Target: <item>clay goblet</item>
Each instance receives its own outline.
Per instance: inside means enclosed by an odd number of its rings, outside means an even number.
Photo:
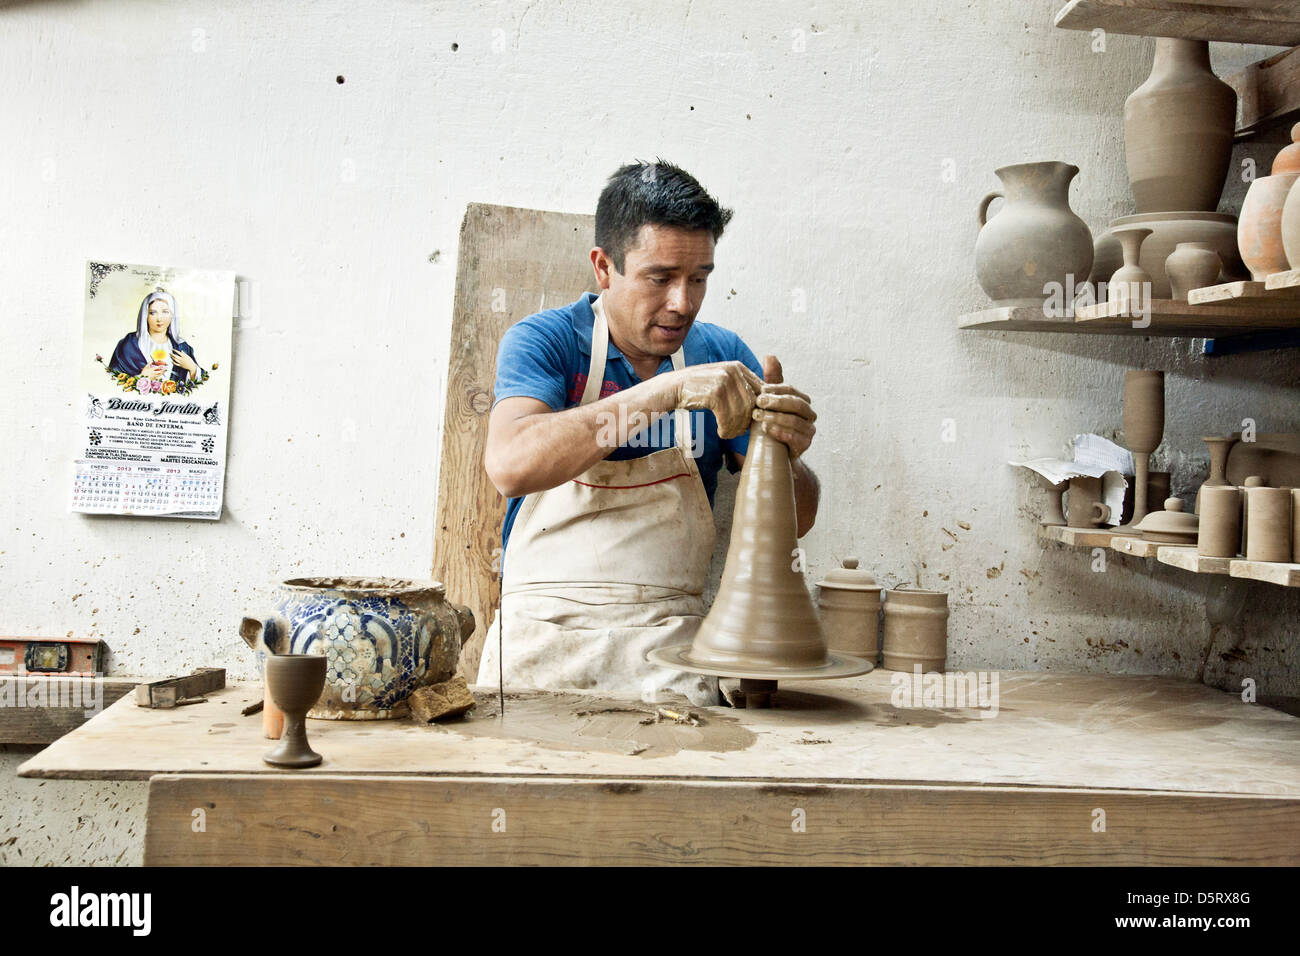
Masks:
[[[320,764],[323,758],[309,748],[305,728],[305,714],[318,700],[324,688],[326,669],[326,658],[322,655],[291,654],[267,656],[265,666],[266,684],[273,702],[284,712],[284,730],[279,745],[263,756],[263,761],[275,767],[304,768]]]
[[[1118,530],[1136,535],[1136,526],[1147,513],[1149,463],[1151,454],[1160,444],[1165,423],[1164,372],[1156,370],[1126,371],[1123,412],[1123,427],[1126,446],[1133,453],[1135,473],[1134,511],[1129,524]]]

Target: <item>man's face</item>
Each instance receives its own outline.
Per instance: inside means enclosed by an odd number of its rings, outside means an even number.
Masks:
[[[703,302],[709,275],[713,268],[714,239],[708,230],[691,230],[668,226],[644,225],[639,231],[636,245],[626,251],[622,274],[609,263],[606,299],[611,331],[619,346],[630,359],[670,356],[680,348]]]

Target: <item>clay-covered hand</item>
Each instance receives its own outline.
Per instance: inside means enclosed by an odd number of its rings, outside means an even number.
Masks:
[[[774,356],[766,356],[763,364],[767,380],[756,400],[756,406],[752,414],[753,420],[761,425],[763,431],[787,445],[792,460],[803,454],[810,445],[816,430],[814,423],[817,417],[812,408],[809,396],[792,386],[783,383],[783,375],[780,363]]]
[[[757,395],[764,387],[762,380],[739,360],[690,366],[671,374],[675,376],[676,393],[674,407],[688,409],[706,409],[713,412],[717,421],[719,436],[724,439],[733,438],[748,430]]]

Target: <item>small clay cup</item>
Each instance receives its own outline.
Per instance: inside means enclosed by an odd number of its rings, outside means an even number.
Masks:
[[[1269,562],[1289,562],[1292,556],[1292,489],[1253,487],[1246,490],[1248,523],[1246,559],[1250,561]]]
[[[274,766],[292,768],[304,768],[319,765],[323,758],[309,748],[305,728],[305,714],[318,700],[324,688],[327,660],[324,655],[304,654],[271,655],[266,658],[265,673],[267,688],[273,701],[284,713],[284,729],[279,745],[263,756],[264,762]]]
[[[1067,500],[1067,519],[1069,528],[1095,528],[1110,518],[1109,508],[1101,502],[1101,477],[1071,477]]]
[[[1218,486],[1206,484],[1201,487],[1201,507],[1197,546],[1197,554],[1209,557],[1233,558],[1237,556],[1241,538],[1241,492],[1237,487],[1229,485]]]

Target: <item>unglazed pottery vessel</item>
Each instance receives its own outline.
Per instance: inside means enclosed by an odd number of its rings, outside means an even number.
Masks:
[[[1109,283],[1108,300],[1129,304],[1135,308],[1143,307],[1153,298],[1151,290],[1152,280],[1150,274],[1139,265],[1141,247],[1145,239],[1154,232],[1150,228],[1138,225],[1117,228],[1112,231],[1122,248],[1124,265],[1113,274]]]
[[[1246,490],[1247,506],[1246,510],[1247,532],[1245,556],[1247,560],[1265,562],[1289,562],[1292,555],[1292,489],[1283,488],[1253,487]]]
[[[841,568],[833,569],[819,582],[818,607],[830,650],[875,660],[879,654],[881,596],[882,588],[869,573],[858,568],[859,561],[855,556],[843,559]]]
[[[1226,470],[1228,456],[1230,448],[1238,439],[1232,436],[1204,436],[1200,439],[1206,444],[1209,450],[1210,460],[1209,475],[1197,492],[1195,511],[1199,515],[1203,489],[1207,487],[1219,487],[1231,484],[1227,479]]]
[[[1241,538],[1241,492],[1237,487],[1228,485],[1207,485],[1202,485],[1197,546],[1198,554],[1209,557],[1233,558],[1238,555]]]
[[[864,658],[829,651],[827,638],[797,563],[797,529],[793,479],[787,446],[755,424],[750,429],[749,446],[736,490],[731,536],[719,590],[692,643],[656,649],[646,654],[650,661],[680,670],[763,681],[800,678],[810,679],[852,676],[870,671],[874,665]]]
[[[1039,476],[1041,481],[1048,487],[1047,509],[1039,524],[1043,526],[1066,526],[1066,521],[1062,506],[1062,496],[1068,486],[1068,482],[1064,481],[1051,485],[1046,479]]]
[[[1242,485],[1249,476],[1261,476],[1266,484],[1275,487],[1300,487],[1300,433],[1256,433],[1253,441],[1241,440],[1241,433],[1234,433],[1234,438],[1238,439],[1229,450],[1226,467],[1228,483]]]
[[[1300,179],[1290,189],[1285,199],[1279,225],[1280,238],[1283,246],[1283,254],[1287,261],[1289,269],[1300,269],[1300,183]],[[1300,172],[1300,122],[1291,129],[1292,143],[1279,152],[1274,161],[1272,172],[1275,174]]]
[[[299,578],[285,581],[277,591],[273,613],[264,619],[244,618],[240,633],[263,661],[267,654],[311,654],[324,656],[328,665],[323,693],[308,715],[314,718],[366,720],[402,717],[408,712],[407,698],[418,687],[447,680],[455,673],[462,641],[472,635],[475,621],[469,609],[446,601],[443,584],[389,578]]]
[[[1284,206],[1290,192],[1300,176],[1300,172],[1275,173],[1271,175],[1255,179],[1251,184],[1242,205],[1238,228],[1238,244],[1242,259],[1255,281],[1264,281],[1269,275],[1289,270],[1288,258],[1283,245],[1282,226]]]
[[[1101,477],[1081,476],[1070,477],[1067,499],[1067,522],[1069,527],[1078,528],[1096,528],[1110,519],[1110,509],[1101,501],[1102,481]]]
[[[883,669],[910,672],[919,664],[922,672],[944,671],[946,662],[948,606],[946,592],[913,589],[891,589],[885,592],[882,655]]]
[[[1131,524],[1136,526],[1147,513],[1149,459],[1161,442],[1164,425],[1164,372],[1156,370],[1126,371],[1123,413],[1124,442],[1134,457],[1135,473],[1134,511]]]
[[[1125,152],[1130,182],[1138,213],[1184,210],[1216,210],[1231,160],[1236,114],[1236,92],[1212,73],[1207,41],[1156,38],[1153,68],[1147,80],[1127,98],[1124,109]]]
[[[1262,475],[1251,475],[1245,478],[1242,485],[1238,486],[1241,493],[1241,504],[1242,508],[1241,525],[1242,536],[1239,551],[1243,555],[1247,555],[1249,524],[1249,509],[1250,501],[1248,493],[1250,489],[1268,487],[1268,483]]]
[[[1233,215],[1214,212],[1193,212],[1183,211],[1119,217],[1110,223],[1110,228],[1099,237],[1096,244],[1093,270],[1088,281],[1098,285],[1097,292],[1100,298],[1104,289],[1099,283],[1108,282],[1123,262],[1122,249],[1112,230],[1131,225],[1141,225],[1152,229],[1153,233],[1143,243],[1138,264],[1151,276],[1153,299],[1169,299],[1173,293],[1166,271],[1166,262],[1179,243],[1204,242],[1217,252],[1223,265],[1219,275],[1212,283],[1249,279],[1249,272],[1241,262],[1237,246],[1237,219]]]
[[[1035,162],[1001,167],[996,172],[1005,189],[989,193],[980,204],[978,217],[981,228],[976,244],[976,273],[981,286],[997,306],[1041,306],[1054,291],[1047,287],[1055,282],[1063,289],[1083,285],[1092,268],[1093,244],[1088,226],[1069,208],[1069,186],[1079,167],[1061,162]],[[988,207],[997,198],[1005,198],[1005,207],[989,218]]]
[[[1178,244],[1165,263],[1165,270],[1171,289],[1171,297],[1176,300],[1186,302],[1190,291],[1215,284],[1222,268],[1222,263],[1212,244],[1203,242],[1186,242]]]
[[[312,654],[295,654],[291,655],[270,655],[265,662],[265,673],[267,688],[273,701],[284,714],[284,729],[279,745],[263,756],[263,760],[270,765],[289,768],[303,768],[319,765],[323,758],[309,748],[305,727],[305,714],[320,695],[325,681],[326,661],[323,656]]]

